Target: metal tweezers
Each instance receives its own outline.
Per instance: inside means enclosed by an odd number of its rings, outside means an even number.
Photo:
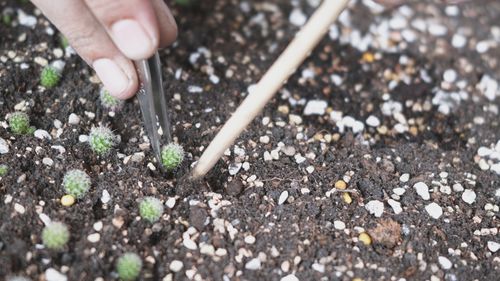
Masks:
[[[161,146],[172,142],[171,129],[171,125],[168,113],[168,109],[163,89],[162,83],[161,66],[158,51],[153,56],[145,60],[139,60],[134,62],[139,76],[140,88],[137,94],[143,118],[145,128],[151,145],[155,154],[157,160],[161,164]]]

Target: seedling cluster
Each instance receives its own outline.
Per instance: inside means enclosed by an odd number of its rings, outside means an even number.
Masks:
[[[91,182],[89,175],[84,172],[83,170],[74,169],[67,172],[64,177],[63,182],[63,186],[66,193],[74,197],[79,199],[83,197],[87,192],[90,188]]]
[[[40,84],[46,88],[49,89],[55,87],[58,83],[60,79],[60,74],[58,70],[52,66],[48,65],[43,68],[43,69],[40,76]]]
[[[100,101],[103,107],[113,111],[117,111],[121,109],[124,105],[124,101],[112,96],[103,86],[100,91]]]
[[[55,250],[59,250],[63,248],[67,243],[69,239],[70,234],[69,233],[68,227],[64,224],[60,222],[51,222],[43,229],[42,234],[42,239],[43,243],[48,249]]]
[[[6,175],[8,171],[8,166],[3,164],[0,164],[0,177],[2,177]]]
[[[170,143],[164,147],[163,148],[161,152],[161,159],[163,167],[168,170],[173,170],[177,168],[182,162],[184,158],[184,149],[179,145],[174,143]]]
[[[9,124],[10,130],[15,134],[21,135],[24,134],[28,134],[34,132],[35,128],[30,126],[30,119],[28,115],[26,113],[22,112],[13,112],[15,113],[11,113],[7,120]]]
[[[156,222],[162,215],[164,210],[164,209],[163,205],[159,199],[152,197],[146,197],[140,202],[139,207],[139,212],[141,217],[146,220],[152,223]]]
[[[89,143],[92,150],[99,155],[105,155],[109,153],[111,149],[116,143],[116,137],[110,129],[104,126],[101,126],[92,128],[89,137]]]
[[[118,259],[116,263],[116,270],[118,274],[120,279],[124,281],[131,281],[136,279],[139,275],[142,268],[142,261],[140,257],[135,253],[127,252]]]

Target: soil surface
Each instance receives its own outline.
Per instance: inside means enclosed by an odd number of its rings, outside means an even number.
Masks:
[[[101,85],[91,69],[68,48],[61,47],[59,32],[30,3],[0,0],[0,12],[13,20],[0,23],[0,164],[8,165],[8,173],[0,179],[0,281],[19,275],[35,280],[118,280],[114,265],[117,258],[126,251],[137,252],[144,261],[141,280],[496,280],[500,271],[499,203],[500,199],[500,21],[499,1],[476,1],[451,7],[425,0],[386,10],[370,1],[353,1],[315,51],[206,177],[195,183],[188,178],[189,170],[216,133],[321,1],[203,1],[192,7],[172,6],[180,29],[177,43],[161,52],[165,88],[170,103],[175,139],[188,152],[182,167],[174,173],[161,173],[145,136],[136,99],[129,100],[121,111],[112,112],[102,107],[97,96]],[[69,168],[84,169],[92,178],[91,192],[71,206],[62,206],[62,178]],[[109,155],[98,158],[85,141],[92,126],[107,125],[122,139]],[[46,250],[41,241],[41,230],[49,220],[65,222],[72,231],[68,245],[61,251]],[[139,218],[138,203],[145,196],[156,196],[166,205],[162,218],[154,225]],[[39,74],[43,66],[58,60],[66,62],[60,84],[51,90],[39,86]],[[17,110],[28,113],[37,133],[23,136],[11,134],[6,119],[8,114]]]

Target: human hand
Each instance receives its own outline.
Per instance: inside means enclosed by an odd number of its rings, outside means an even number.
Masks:
[[[177,28],[174,18],[163,0],[31,0],[65,36],[70,44],[75,50],[95,71],[108,91],[114,96],[121,99],[125,99],[134,95],[138,87],[139,82],[132,60],[144,59],[152,56],[158,47],[164,47],[175,41],[177,34]]]

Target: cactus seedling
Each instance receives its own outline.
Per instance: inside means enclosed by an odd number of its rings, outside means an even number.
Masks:
[[[29,117],[26,113],[22,112],[14,112],[8,117],[8,121],[11,131],[15,134],[28,134],[34,132],[34,128],[30,126],[30,121]]]
[[[65,246],[69,239],[69,232],[68,228],[64,223],[58,222],[52,222],[43,229],[42,234],[42,239],[43,243],[47,248],[55,250],[59,250]]]
[[[100,99],[102,106],[113,111],[117,111],[123,107],[124,101],[112,96],[104,87],[100,89]]]
[[[0,177],[2,177],[6,175],[8,171],[8,166],[3,164],[2,164],[0,166]]]
[[[159,199],[152,197],[145,197],[141,202],[139,206],[139,212],[141,217],[146,220],[152,223],[156,222],[161,216],[163,213],[164,209],[163,205]]]
[[[140,273],[142,266],[142,260],[138,255],[134,253],[129,252],[122,255],[117,261],[116,266],[116,270],[121,280],[126,281],[131,281],[137,279]]]
[[[60,79],[60,73],[52,66],[48,65],[43,68],[43,69],[41,73],[40,80],[41,85],[48,89],[53,87],[56,86]]]
[[[99,155],[103,155],[107,154],[116,143],[116,137],[108,127],[102,126],[92,128],[89,137],[89,142],[91,149]]]
[[[166,170],[172,170],[176,168],[180,165],[184,158],[184,152],[183,147],[179,145],[174,143],[171,143],[162,148],[161,157],[162,164]]]
[[[63,186],[67,194],[71,195],[76,198],[82,198],[85,194],[90,188],[91,182],[90,178],[83,170],[74,169],[67,172],[64,177],[63,182]]]

